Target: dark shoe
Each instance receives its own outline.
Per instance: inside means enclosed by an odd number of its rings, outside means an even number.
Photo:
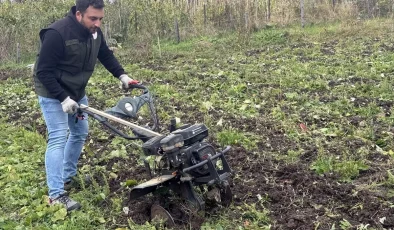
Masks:
[[[64,205],[67,210],[68,211],[77,210],[81,208],[81,205],[77,202],[68,197],[68,195],[67,194],[63,194],[58,197],[54,199],[50,199],[49,202],[50,205],[54,205],[59,204]]]
[[[83,181],[77,176],[72,177],[71,180],[65,183],[64,184],[64,190],[69,191],[73,188],[77,189],[81,189],[90,185],[91,183],[91,179],[90,175],[86,174],[87,175],[84,175]]]

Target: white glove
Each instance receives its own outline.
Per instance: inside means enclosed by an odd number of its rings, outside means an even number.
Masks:
[[[62,103],[61,101],[62,108],[65,113],[73,114],[76,113],[77,108],[79,108],[79,105],[73,100],[69,97],[67,97]]]
[[[122,83],[122,87],[125,89],[128,89],[129,87],[130,82],[134,80],[132,79],[125,74],[122,74],[119,78],[119,79]]]

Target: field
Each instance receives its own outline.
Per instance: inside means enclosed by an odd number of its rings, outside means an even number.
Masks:
[[[371,20],[315,25],[303,29],[296,27],[269,27],[251,34],[225,34],[213,37],[202,37],[175,44],[170,41],[161,41],[153,47],[152,55],[137,62],[130,63],[134,50],[118,49],[116,53],[128,72],[154,92],[162,133],[166,133],[171,117],[176,117],[183,123],[205,123],[210,131],[209,141],[219,149],[229,145],[233,147],[226,156],[233,170],[231,185],[234,196],[233,204],[228,209],[208,210],[204,217],[191,215],[176,222],[180,229],[394,229],[394,177],[392,167],[394,160],[393,95],[394,71],[394,28],[390,20]],[[82,203],[83,209],[68,215],[64,209],[48,206],[44,169],[46,130],[34,91],[28,63],[1,65],[0,70],[0,217],[0,229],[156,229],[149,222],[149,209],[154,200],[153,195],[135,201],[128,201],[129,185],[142,182],[148,178],[143,166],[140,142],[125,140],[110,133],[97,122],[90,118],[90,133],[79,164],[79,175],[89,174],[95,178],[91,186],[83,185],[72,191],[71,196]],[[102,110],[114,106],[126,93],[119,88],[118,83],[102,66],[98,66],[88,86],[89,106]],[[142,111],[138,124],[146,123],[146,111]],[[173,213],[180,207],[172,205]]]

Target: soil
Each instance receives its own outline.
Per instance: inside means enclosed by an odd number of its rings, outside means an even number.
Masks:
[[[233,170],[233,175],[237,175],[231,182],[231,188],[233,195],[233,205],[238,206],[256,204],[255,208],[259,211],[269,210],[269,215],[273,229],[314,229],[318,222],[321,229],[330,229],[333,224],[339,226],[344,219],[354,226],[362,224],[381,229],[394,227],[394,210],[383,198],[384,194],[360,188],[356,185],[367,182],[364,180],[374,178],[378,181],[384,179],[384,174],[378,170],[368,170],[364,172],[352,183],[340,183],[337,176],[333,174],[320,176],[307,168],[307,162],[311,161],[317,153],[316,149],[311,149],[303,154],[298,163],[290,164],[267,158],[250,160],[251,154],[241,147],[235,147],[227,155],[227,159]],[[135,200],[128,200],[123,204],[130,209],[127,217],[132,219],[136,224],[143,224],[150,220],[150,208],[154,203],[159,203],[171,213],[177,225],[175,229],[183,229],[191,227],[191,229],[199,229],[204,220],[204,216],[190,211],[177,199],[172,196],[149,195]],[[119,174],[117,179],[110,181],[111,193],[119,191],[119,182],[124,181],[128,178],[148,179],[148,175],[143,167],[137,167],[126,173]],[[229,212],[232,219],[250,219],[250,221],[256,221],[253,216],[246,216],[241,212]],[[369,157],[383,161],[387,156],[376,153]],[[208,206],[206,215],[211,215],[220,211]],[[111,167],[116,158],[106,166]],[[263,203],[261,197],[265,197]]]
[[[310,163],[316,159],[319,150],[316,146],[304,144],[304,150],[295,163],[288,163],[277,159],[266,154],[262,157],[239,146],[232,146],[232,150],[226,154],[226,158],[233,171],[231,183],[231,188],[233,195],[233,205],[226,209],[207,206],[205,216],[190,210],[174,196],[166,196],[148,195],[135,200],[125,199],[122,205],[129,208],[129,212],[116,222],[126,224],[129,218],[137,224],[143,224],[150,220],[150,207],[157,202],[167,209],[174,217],[176,225],[175,229],[199,229],[204,221],[206,216],[217,215],[225,211],[233,220],[241,220],[260,221],[262,225],[271,224],[272,229],[314,229],[318,223],[320,229],[329,229],[334,225],[339,227],[345,218],[352,226],[365,225],[379,229],[388,228],[394,228],[394,210],[391,206],[385,190],[374,191],[365,188],[365,184],[385,180],[386,171],[377,166],[370,170],[362,171],[358,177],[350,183],[341,183],[337,175],[331,174],[320,176],[310,169]],[[253,131],[265,139],[257,144],[260,153],[276,151],[286,155],[287,150],[294,148],[295,143],[286,137],[275,123],[252,118],[238,119],[227,114],[226,119],[239,129],[246,132]],[[132,178],[138,181],[150,179],[144,167],[136,164],[139,157],[131,154],[130,159],[116,158],[98,164],[106,167],[108,171],[112,171],[116,163],[118,168],[125,169],[117,172],[117,178],[113,178],[108,181],[111,196],[120,195],[128,197],[129,188],[122,187],[120,183]],[[269,222],[265,222],[252,215],[248,215],[236,208],[246,205],[254,204],[256,210],[262,212],[269,210]],[[99,155],[107,148],[113,136],[109,135],[108,140],[87,141],[92,149]],[[384,163],[389,156],[374,152],[367,157],[371,162]],[[347,145],[352,146],[356,149],[368,145],[361,140],[343,140]],[[349,118],[350,122],[356,124],[361,123],[361,117],[354,116]],[[20,117],[16,112],[14,116],[9,116],[10,121],[19,122]],[[45,126],[36,124],[36,128],[45,136]],[[369,99],[356,98],[355,102],[360,106]],[[391,108],[393,102],[381,102],[380,106]],[[331,153],[335,155],[339,150],[331,146]],[[106,183],[98,175],[98,184]],[[90,101],[92,105],[97,104],[93,96]],[[220,118],[219,114],[211,113],[213,118]],[[36,119],[40,114],[33,114]],[[185,117],[185,120],[193,118]]]
[[[19,78],[23,76],[29,75],[30,70],[28,68],[24,69],[20,69],[6,68],[2,68],[4,69],[0,69],[0,81],[5,80],[12,77],[15,78]]]

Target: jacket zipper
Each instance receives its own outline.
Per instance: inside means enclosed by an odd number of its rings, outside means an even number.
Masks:
[[[89,44],[91,48],[91,41],[93,40],[89,39],[88,40],[86,43],[86,46],[84,62],[83,63],[82,72],[83,82],[81,90],[86,88],[87,83],[86,78],[84,73],[85,71],[85,66],[88,59],[89,60],[90,59],[91,49],[89,53],[88,50],[89,52]],[[84,95],[78,95],[80,97]],[[87,59],[88,55],[90,57]]]

